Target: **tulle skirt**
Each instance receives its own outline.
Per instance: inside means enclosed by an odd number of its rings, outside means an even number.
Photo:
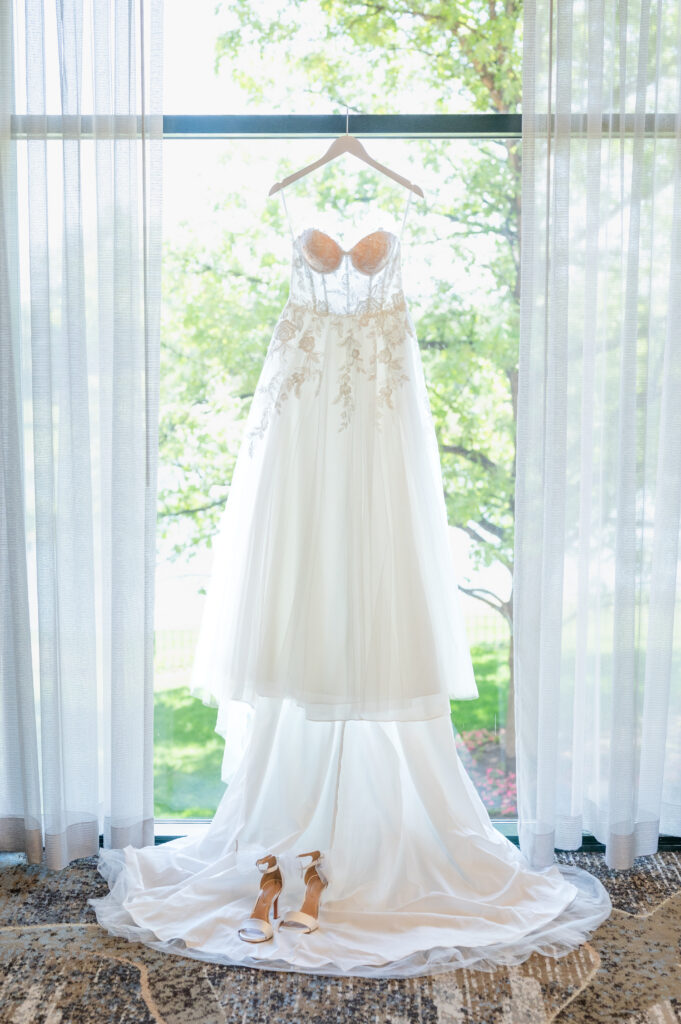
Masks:
[[[450,719],[444,716],[421,722],[311,721],[293,700],[257,699],[243,757],[211,823],[199,834],[144,849],[102,850],[98,868],[111,886],[108,896],[90,900],[100,923],[112,933],[168,952],[218,963],[332,975],[406,977],[468,967],[486,970],[521,962],[534,952],[557,958],[578,947],[611,912],[610,898],[599,880],[579,868],[555,864],[541,871],[532,870],[521,851],[495,829],[457,754]],[[254,946],[239,939],[237,929],[251,914],[261,878],[254,861],[268,851],[278,854],[284,877],[283,909],[300,909],[304,892],[295,854],[320,849],[328,885],[322,892],[318,930],[310,934],[275,928],[273,939]]]
[[[226,738],[223,778],[230,781],[212,822],[199,833],[157,846],[101,851],[99,869],[110,885],[108,896],[90,900],[99,921],[111,933],[172,953],[219,963],[322,974],[403,977],[467,967],[489,970],[523,961],[534,951],[557,958],[577,947],[610,912],[609,895],[598,880],[574,866],[533,871],[522,853],[495,829],[457,754],[449,713],[449,699],[478,697],[452,566],[437,444],[413,325],[400,296],[388,306],[340,316],[288,305],[274,333],[248,417],[217,545],[192,678],[192,693],[218,708],[217,730]],[[267,852],[278,855],[284,878],[281,907],[299,910],[304,894],[296,854],[321,849],[328,886],[322,892],[319,929],[310,934],[275,928],[273,939],[254,946],[239,939],[238,929],[251,914],[261,878],[254,861]]]
[[[305,307],[287,306],[274,332],[248,416],[227,503],[214,548],[214,559],[191,680],[191,692],[212,707],[235,699],[254,704],[257,697],[290,698],[304,708],[307,718],[322,720],[418,720],[447,714],[450,698],[473,699],[478,696],[459,600],[451,553],[438,450],[413,323],[405,307],[347,315],[321,314]]]

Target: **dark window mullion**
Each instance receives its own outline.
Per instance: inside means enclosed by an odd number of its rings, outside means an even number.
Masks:
[[[220,138],[293,138],[336,137],[346,131],[346,115],[180,115],[166,114],[162,116],[163,137],[167,139]],[[461,115],[437,114],[409,115],[378,115],[350,114],[349,129],[352,134],[365,137],[399,138],[506,139],[522,137],[522,114],[489,114]],[[140,136],[141,117],[79,115],[75,116],[14,114],[11,118],[11,134],[14,139],[39,138],[87,138],[96,134],[96,138]],[[643,132],[646,137],[675,138],[677,115],[672,113],[652,114],[645,114]],[[635,115],[605,114],[602,119],[603,135],[632,137],[635,130]],[[572,114],[570,129],[572,135],[585,137],[587,133],[587,115]],[[537,116],[536,131],[540,134],[546,131],[546,117]],[[159,126],[157,117],[152,115],[149,119],[157,132]]]
[[[246,138],[253,137],[275,138],[292,137],[336,137],[346,132],[346,115],[175,115],[165,114],[163,120],[163,133],[165,138],[216,137]],[[352,135],[403,138],[453,138],[520,137],[522,128],[521,114],[430,115],[368,115],[350,114],[347,123],[349,131]]]

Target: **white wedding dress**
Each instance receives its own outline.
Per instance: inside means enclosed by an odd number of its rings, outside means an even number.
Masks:
[[[457,754],[448,700],[478,697],[452,565],[438,451],[415,331],[402,289],[399,233],[377,230],[346,251],[317,228],[297,234],[294,229],[290,296],[273,332],[251,406],[219,535],[193,671],[192,693],[219,709],[216,729],[225,739],[224,780],[230,782],[211,823],[200,833],[157,846],[101,850],[98,868],[109,884],[108,896],[89,900],[108,931],[168,952],[226,964],[336,975],[399,977],[470,967],[486,970],[523,961],[534,951],[557,958],[577,947],[611,912],[610,898],[599,880],[577,867],[555,865],[536,872],[518,849],[495,829]],[[275,928],[272,940],[253,945],[240,940],[237,929],[251,915],[261,877],[254,861],[265,853],[277,853],[284,878],[282,908],[299,909],[304,891],[295,854],[320,848],[329,885],[323,890],[317,932]]]

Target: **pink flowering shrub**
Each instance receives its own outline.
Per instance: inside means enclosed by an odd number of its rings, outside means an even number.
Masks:
[[[517,815],[517,804],[516,775],[512,772],[506,772],[501,768],[496,768],[491,766],[486,769],[484,776],[476,775],[472,779],[489,813],[496,816],[513,817]]]
[[[515,817],[517,813],[517,799],[516,774],[505,769],[502,763],[502,743],[504,736],[504,730],[494,731],[490,729],[481,728],[457,734],[457,739],[463,746],[469,756],[465,760],[466,769],[490,815],[498,817]]]
[[[499,734],[490,729],[481,728],[479,729],[470,731],[460,734],[462,740],[469,751],[474,752],[480,747],[487,743],[499,744]]]

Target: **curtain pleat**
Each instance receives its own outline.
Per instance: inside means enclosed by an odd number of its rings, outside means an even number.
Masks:
[[[103,833],[105,846],[145,845],[153,841],[153,633],[160,286],[161,118],[161,1],[110,4],[101,0],[56,0],[53,9],[36,0],[14,8],[20,31],[8,35],[25,39],[26,113],[34,116],[28,140],[19,143],[3,137],[9,163],[16,162],[16,147],[25,147],[26,207],[18,216],[18,253],[26,253],[28,274],[2,285],[2,316],[12,318],[16,436],[3,432],[3,451],[17,467],[6,488],[15,496],[0,539],[9,545],[23,530],[24,540],[14,546],[14,573],[3,580],[3,637],[12,636],[14,658],[2,658],[2,726],[11,729],[14,714],[18,747],[3,749],[0,797],[0,849],[26,850],[30,862],[44,858],[49,867],[61,868],[75,858],[95,854]],[[59,136],[47,136],[47,113],[63,115]],[[16,181],[3,182],[3,203],[17,204]],[[81,132],[82,113],[94,115],[95,137]],[[20,262],[7,242],[2,250],[10,268]],[[25,616],[16,613],[23,575]],[[26,458],[32,488],[18,475]],[[19,396],[22,378],[30,383],[30,394]]]
[[[23,448],[23,408],[20,339],[17,179],[16,159],[11,136],[11,116],[14,106],[14,71],[12,49],[12,14],[10,5],[0,3],[0,674],[2,684],[0,710],[0,849],[25,849],[31,861],[40,860],[42,845],[42,829],[37,732],[34,697],[26,549]]]
[[[681,147],[681,7],[661,1],[580,5],[569,0],[525,0],[523,95],[523,228],[514,600],[520,846],[538,867],[552,862],[555,848],[577,848],[588,831],[606,844],[606,861],[613,868],[631,867],[634,857],[655,852],[660,833],[681,834],[681,610],[679,556],[681,497],[681,336],[679,332]]]

